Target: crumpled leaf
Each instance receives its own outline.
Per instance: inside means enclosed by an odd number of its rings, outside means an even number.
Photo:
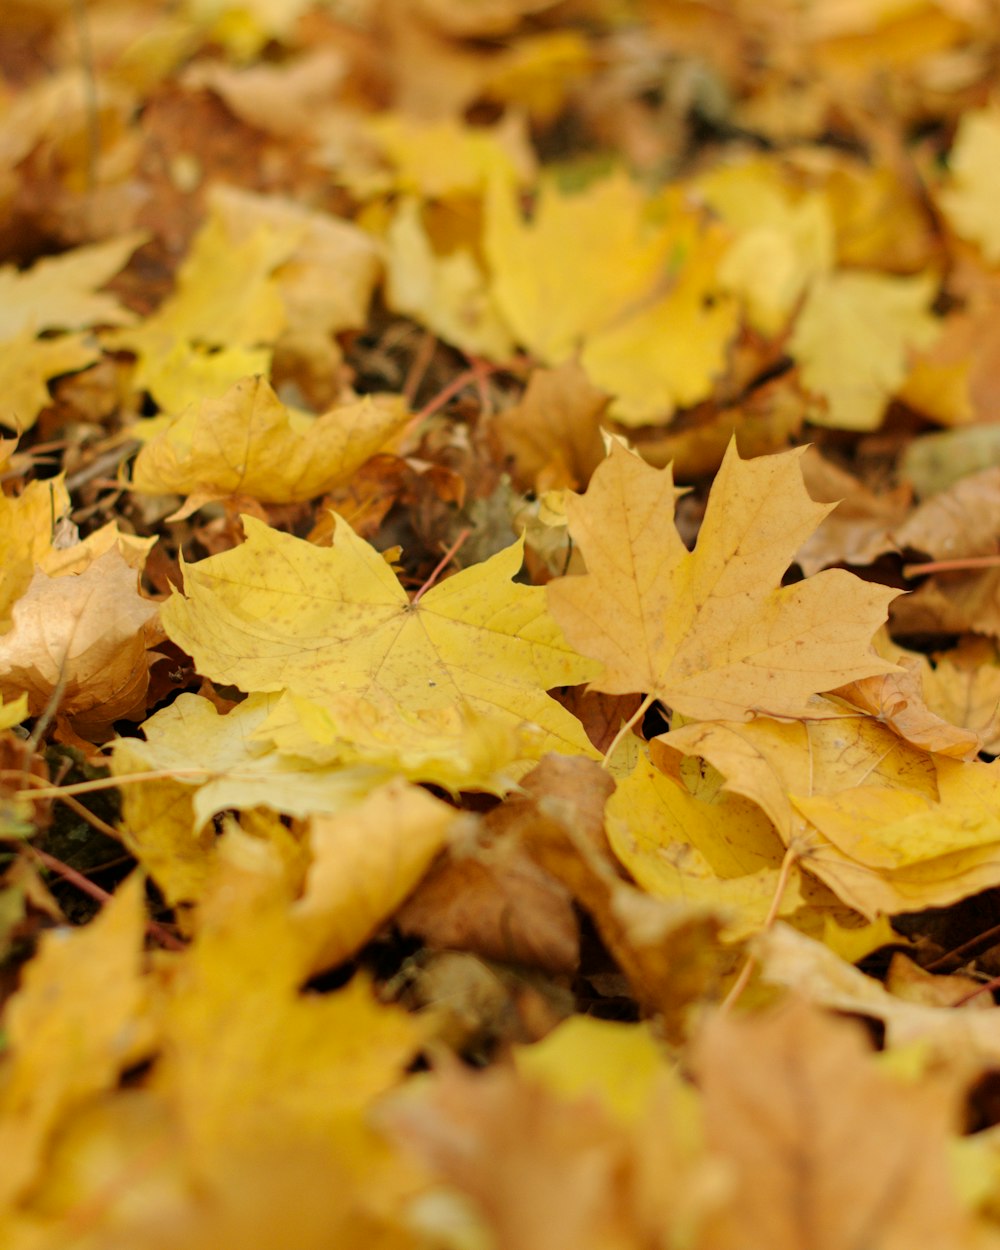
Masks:
[[[139,595],[137,573],[114,545],[81,572],[52,577],[40,569],[12,609],[13,628],[0,638],[0,694],[9,699],[26,691],[33,716],[41,712],[55,692],[59,691],[58,710],[71,717],[78,732],[85,736],[105,734],[115,720],[132,717],[144,711],[148,674],[147,648],[162,637],[157,621],[157,605]]]
[[[882,983],[848,964],[822,944],[780,922],[754,940],[753,947],[764,981],[789,989],[816,1004],[838,1011],[877,1019],[885,1026],[885,1044],[895,1048],[922,1041],[943,1057],[962,1056],[970,1062],[994,1066],[1000,1055],[1000,1037],[992,1011],[975,1010],[975,999],[966,1009],[909,1002],[890,993]]]
[[[654,898],[622,880],[604,835],[604,809],[613,784],[607,773],[594,762],[549,755],[523,782],[523,794],[506,800],[502,826],[510,836],[517,836],[538,865],[564,884],[591,917],[606,946],[629,981],[635,998],[660,1015],[665,1035],[675,1039],[683,1034],[685,1012],[714,985],[720,975],[719,952],[715,940],[725,918],[720,908],[702,903]]]
[[[265,378],[256,377],[239,380],[220,398],[191,405],[141,448],[133,469],[133,488],[143,493],[189,495],[199,502],[236,496],[271,503],[301,502],[318,497],[346,479],[405,423],[409,415],[403,400],[392,397],[366,397],[312,418],[289,409],[279,399]]]
[[[756,710],[776,715],[799,715],[806,711],[811,693],[893,669],[873,653],[870,642],[896,592],[864,583],[842,570],[827,571],[786,588],[779,582],[799,546],[830,509],[808,498],[797,463],[799,451],[742,462],[732,444],[713,486],[695,550],[689,554],[675,528],[668,523],[676,496],[669,470],[656,471],[616,444],[596,472],[585,496],[568,499],[569,529],[587,564],[587,574],[556,579],[546,586],[551,611],[573,645],[606,666],[590,687],[612,693],[647,692],[688,717],[739,719]]]
[[[950,723],[928,707],[923,694],[924,671],[931,668],[924,657],[914,658],[902,654],[894,658],[900,671],[862,679],[840,688],[833,693],[881,720],[906,740],[923,749],[957,759],[974,760],[981,749],[981,740],[976,732]]]
[[[428,948],[469,951],[485,958],[561,974],[573,973],[579,961],[579,927],[569,891],[548,873],[544,872],[515,840],[503,836],[503,807],[474,827],[475,837],[461,829],[447,851],[396,915],[394,923],[402,934],[418,937]]]
[[[287,689],[322,705],[325,695],[333,696],[343,732],[350,731],[341,697],[348,691],[418,713],[466,703],[483,718],[518,732],[526,725],[532,740],[522,748],[522,761],[554,749],[594,756],[579,722],[543,692],[560,684],[577,684],[594,674],[594,666],[571,651],[544,606],[544,590],[510,584],[521,562],[520,542],[442,582],[412,605],[388,564],[338,517],[333,548],[321,549],[244,517],[247,540],[242,547],[185,567],[186,596],[175,594],[161,609],[168,635],[193,656],[200,671],[218,681],[261,693]]]

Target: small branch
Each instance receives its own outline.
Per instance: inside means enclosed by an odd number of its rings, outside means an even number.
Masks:
[[[102,906],[109,902],[113,896],[98,886],[76,870],[49,854],[34,847],[26,847],[42,866],[52,871]],[[146,925],[147,932],[167,949],[178,951],[186,949],[186,944],[162,924],[148,917]]]

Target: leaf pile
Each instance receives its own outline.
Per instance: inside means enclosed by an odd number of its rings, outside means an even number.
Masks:
[[[918,0],[906,5],[690,0],[93,0],[72,7],[10,0],[0,34],[0,466],[0,1243],[13,1250],[327,1247],[529,1250],[1000,1247],[1000,1007],[1000,435],[994,434],[1000,369],[1000,113],[991,94],[1000,36],[989,0]]]

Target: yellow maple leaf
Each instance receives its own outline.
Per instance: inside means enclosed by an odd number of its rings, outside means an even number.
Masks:
[[[790,335],[789,350],[799,364],[802,381],[807,388],[826,399],[828,410],[810,415],[813,422],[850,430],[873,430],[879,427],[888,401],[907,379],[910,352],[929,347],[939,333],[940,325],[927,310],[936,289],[936,279],[929,274],[908,278],[868,272],[838,272],[818,278],[810,289]]]
[[[122,267],[130,255],[147,237],[141,233],[131,233],[107,242],[81,247],[61,255],[41,259],[27,272],[21,273],[11,265],[0,266],[0,340],[12,339],[27,327],[39,333],[50,328],[73,329],[101,325],[128,325],[136,318],[112,296],[98,293],[96,289],[108,282]]]
[[[364,764],[349,768],[283,755],[254,740],[276,700],[274,696],[252,696],[223,716],[209,699],[186,693],[143,723],[144,742],[134,737],[115,740],[111,765],[113,775],[125,782],[131,774],[158,773],[157,779],[122,785],[122,838],[172,903],[200,897],[215,865],[215,838],[209,822],[227,808],[245,811],[260,806],[301,818],[317,812],[334,813],[361,800],[375,786],[387,779],[387,772]]]
[[[38,954],[27,964],[19,990],[8,1002],[3,1019],[7,1046],[0,1074],[0,1149],[6,1162],[0,1174],[0,1211],[31,1182],[41,1167],[49,1137],[63,1115],[101,1091],[114,1087],[124,1068],[142,1058],[151,1038],[142,1020],[145,995],[139,976],[145,918],[143,885],[138,873],[117,891],[111,903],[86,927],[69,933],[63,930],[44,935]]]
[[[543,183],[532,221],[523,221],[507,188],[492,183],[488,197],[484,247],[493,276],[493,296],[516,338],[547,364],[559,364],[579,351],[593,383],[613,395],[612,414],[627,423],[642,424],[708,396],[737,324],[737,305],[717,288],[715,269],[725,241],[718,227],[710,227],[677,196],[651,201],[630,179],[618,174],[570,197],[559,194],[551,183]]]
[[[264,223],[237,243],[218,210],[211,215],[194,238],[187,256],[177,271],[175,291],[138,326],[106,333],[103,340],[112,348],[133,351],[139,358],[135,384],[142,389],[147,385],[145,370],[179,341],[205,346],[252,349],[275,341],[287,323],[287,315],[274,270],[293,253],[303,234],[302,225],[292,224],[279,231]]]
[[[95,344],[79,334],[69,334],[38,340],[32,327],[25,327],[17,334],[0,344],[0,392],[3,396],[3,406],[0,410],[0,423],[16,430],[25,430],[33,426],[41,410],[52,402],[46,383],[58,375],[76,372],[95,362],[100,354]]]
[[[264,378],[242,378],[219,399],[209,399],[187,407],[141,448],[133,469],[133,489],[153,494],[175,493],[192,496],[193,504],[237,495],[269,503],[301,502],[317,497],[349,477],[405,423],[409,414],[403,401],[394,397],[368,397],[338,406],[315,418],[286,408]]]
[[[491,184],[487,205],[485,249],[493,274],[494,297],[516,337],[545,363],[558,364],[574,352],[583,338],[616,320],[627,308],[646,295],[662,274],[670,256],[672,240],[664,230],[646,218],[647,200],[637,184],[621,174],[595,183],[580,195],[561,195],[550,181],[542,184],[532,220],[525,223],[507,184]]]
[[[995,265],[1000,259],[1000,231],[998,227],[996,209],[1000,187],[1000,109],[993,105],[985,109],[969,111],[962,115],[949,157],[949,181],[939,194],[938,198],[947,219],[958,234],[978,244],[987,262]]]
[[[830,269],[833,259],[833,224],[827,199],[817,192],[794,199],[781,172],[773,163],[757,160],[738,166],[719,166],[698,180],[698,190],[736,236],[718,264],[718,283],[744,299],[750,324],[766,336],[780,333],[812,276]]]
[[[615,443],[607,460],[596,470],[586,495],[568,498],[569,527],[588,567],[586,575],[558,578],[546,585],[551,611],[574,647],[606,665],[591,688],[617,694],[645,692],[687,716],[705,719],[746,717],[755,710],[781,715],[806,714],[810,695],[860,677],[891,671],[893,666],[875,655],[870,643],[895,593],[835,569],[783,588],[780,581],[799,546],[830,509],[807,496],[798,463],[801,450],[743,462],[731,444],[715,481],[695,551],[689,554],[670,520],[676,494],[669,469],[656,471]]]
[[[440,851],[447,845],[458,816],[455,809],[416,786],[397,779],[377,789],[351,811],[335,815],[311,817],[306,836],[311,854],[302,897],[296,900],[291,909],[292,922],[305,947],[309,971],[314,972],[340,964],[360,948],[409,895]]]
[[[414,317],[448,342],[468,353],[502,361],[513,353],[513,340],[493,304],[486,275],[469,248],[459,247],[443,255],[436,254],[421,219],[417,200],[405,196],[398,205],[386,235],[387,263],[386,298],[390,308]]]
[[[714,803],[703,802],[656,768],[648,759],[641,757],[630,774],[620,780],[606,807],[607,835],[613,851],[642,889],[659,897],[712,905],[721,909],[727,920],[725,932],[730,941],[744,937],[761,926],[769,913],[778,885],[784,848],[771,823],[760,809],[733,793]],[[805,902],[797,868],[781,894],[779,915],[791,915]]]
[[[247,540],[241,547],[185,567],[185,596],[175,593],[161,611],[169,637],[193,656],[201,673],[250,691],[273,692],[286,689],[323,705],[324,697],[353,693],[413,711],[433,711],[465,703],[489,721],[531,734],[524,761],[554,749],[594,757],[580,723],[544,692],[559,685],[580,683],[595,674],[595,666],[568,647],[546,608],[544,590],[510,583],[521,564],[521,542],[450,578],[412,604],[385,560],[338,516],[333,547],[322,549],[244,517]]]

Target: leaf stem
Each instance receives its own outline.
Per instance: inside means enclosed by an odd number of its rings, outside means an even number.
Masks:
[[[656,693],[649,693],[626,723],[622,725],[609,746],[602,760],[602,767],[606,769],[610,768],[610,760],[614,752],[620,743],[637,722],[638,723],[657,699]]]
[[[447,566],[470,535],[471,529],[465,527],[459,533],[455,540],[444,554],[429,576],[416,592],[411,602],[411,606],[417,603],[421,598],[435,583],[440,575]]]
[[[768,932],[775,924],[782,899],[788,884],[792,868],[798,858],[798,851],[791,845],[787,848],[782,860],[777,881],[768,912],[762,925],[761,932]],[[758,963],[757,957],[751,954],[747,958],[736,980],[731,987],[721,1006],[722,1012],[728,1012],[736,1003],[746,988]]]
[[[1000,554],[991,556],[969,557],[910,564],[904,565],[903,572],[907,578],[934,573],[968,571],[991,568],[1000,566]]]

